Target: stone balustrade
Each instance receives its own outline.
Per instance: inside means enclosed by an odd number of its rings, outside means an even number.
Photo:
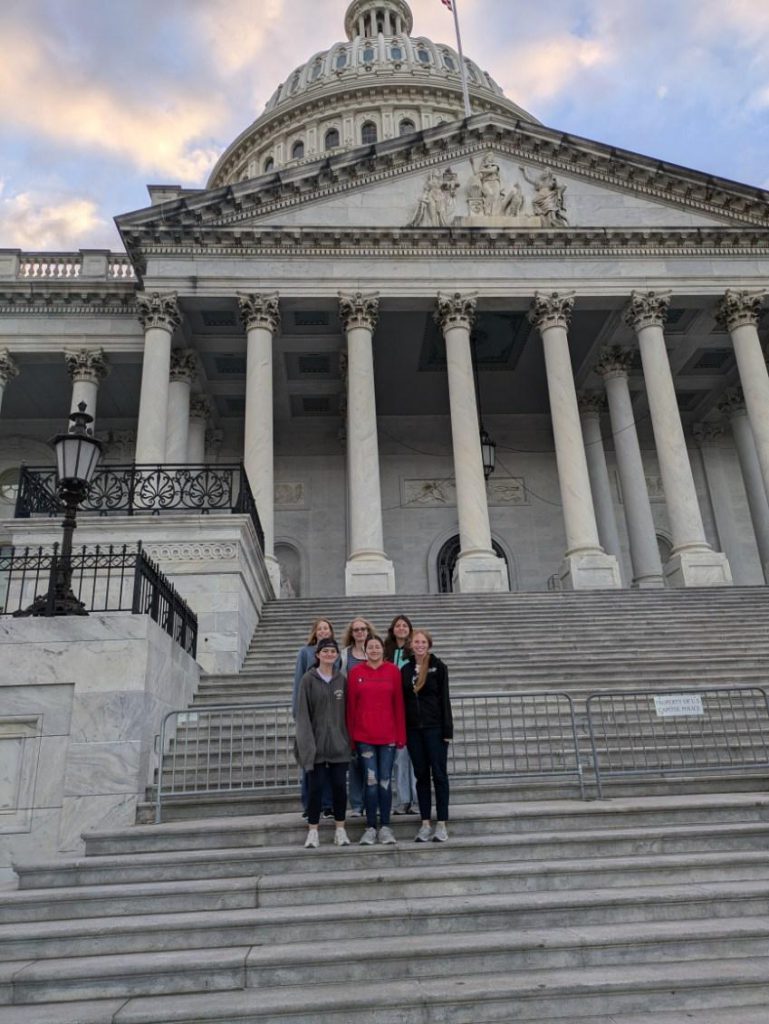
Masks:
[[[22,280],[29,281],[105,280],[110,281],[135,281],[135,272],[127,254],[110,252],[106,250],[82,250],[66,253],[30,253],[15,249],[0,249],[0,281]]]

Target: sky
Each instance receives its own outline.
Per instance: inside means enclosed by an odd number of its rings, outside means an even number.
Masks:
[[[343,19],[349,0],[0,0],[0,247],[68,252],[80,248],[121,248],[112,217],[148,205],[147,183],[203,187],[218,156],[259,114],[279,83],[314,53],[344,38]],[[509,97],[550,127],[769,190],[769,0],[485,0],[458,0],[465,52],[491,73]],[[439,0],[410,0],[415,20],[414,34],[453,44],[453,18]]]

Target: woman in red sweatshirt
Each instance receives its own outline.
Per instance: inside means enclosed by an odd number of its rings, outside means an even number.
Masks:
[[[366,662],[355,666],[348,672],[347,689],[347,725],[350,739],[357,749],[364,773],[367,827],[360,841],[363,846],[376,843],[393,844],[397,841],[390,827],[392,798],[391,777],[396,749],[405,747],[406,738],[404,706],[400,672],[393,663],[384,661],[384,644],[379,636],[369,636],[365,643]],[[377,834],[377,812],[379,812],[379,830]]]

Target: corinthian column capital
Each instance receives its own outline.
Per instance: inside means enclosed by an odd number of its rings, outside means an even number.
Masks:
[[[604,392],[578,392],[577,397],[578,407],[581,415],[594,416],[600,416],[607,406],[606,397]]]
[[[191,349],[173,349],[171,352],[170,371],[170,380],[177,382],[191,383],[196,379],[198,370],[198,362],[196,352]]]
[[[153,292],[151,293],[138,293],[136,297],[139,308],[138,318],[144,329],[155,328],[166,329],[170,334],[181,322],[181,316],[176,292],[165,293]]]
[[[567,329],[571,321],[574,303],[573,293],[560,293],[555,292],[548,294],[536,293],[528,314],[529,320],[540,332],[551,327],[560,327]]]
[[[746,410],[745,398],[743,390],[741,386],[734,386],[726,391],[719,402],[717,408],[727,419],[731,419],[734,415],[744,414]]]
[[[246,330],[261,328],[275,334],[280,329],[281,319],[278,291],[270,293],[261,293],[239,294],[238,299],[240,314]]]
[[[81,349],[77,350],[65,350],[64,356],[69,376],[73,382],[85,382],[98,385],[106,376],[109,371],[109,366],[104,353],[102,349]]]
[[[377,326],[379,310],[379,302],[378,293],[364,293],[360,292],[346,293],[339,291],[339,313],[345,333],[356,328],[366,329],[373,333]]]
[[[189,412],[190,418],[202,419],[207,421],[211,416],[213,409],[211,400],[207,395],[200,393],[194,393],[190,399],[190,408]]]
[[[0,386],[5,387],[9,381],[16,377],[19,372],[17,364],[13,359],[8,349],[0,349]]]
[[[471,331],[475,320],[477,305],[477,293],[439,293],[437,299],[437,306],[434,316],[436,322],[444,333],[452,327],[463,327]]]
[[[633,350],[615,345],[606,347],[602,349],[595,367],[595,372],[601,376],[604,380],[628,376],[633,358]]]
[[[716,314],[716,320],[718,324],[730,331],[741,326],[757,326],[762,304],[766,293],[762,290],[753,291],[728,289],[718,307]]]
[[[637,331],[645,327],[654,326],[664,327],[670,302],[671,292],[659,292],[653,291],[643,292],[633,291],[629,302],[624,314],[625,322],[632,328]]]

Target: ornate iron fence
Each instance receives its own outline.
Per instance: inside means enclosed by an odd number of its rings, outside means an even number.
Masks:
[[[96,513],[103,516],[148,514],[159,515],[168,512],[189,512],[206,513],[224,511],[249,515],[254,525],[260,545],[263,551],[264,536],[253,494],[243,464],[165,464],[159,465],[129,464],[125,465],[102,465],[97,469],[88,494],[79,507],[78,514]],[[64,510],[56,491],[57,478],[55,467],[22,467],[20,472],[19,485],[15,513],[16,518],[28,518],[34,515],[56,516]]]
[[[135,614],[147,614],[192,656],[196,656],[197,636],[197,618],[154,562],[146,555],[140,546],[97,546],[76,548],[71,557],[73,592],[90,613],[129,611]],[[57,543],[51,547],[0,548],[0,614],[21,616],[39,594],[48,594],[47,614],[53,615],[54,601],[53,585],[60,557],[59,547]]]
[[[723,773],[769,769],[769,697],[764,689],[757,687],[725,687],[656,691],[606,691],[589,695],[586,702],[587,716],[598,795],[602,798],[602,778],[610,777]]]
[[[290,702],[267,702],[249,705],[216,705],[171,712],[163,720],[158,746],[159,763],[156,787],[156,821],[162,821],[162,802],[169,797],[298,788],[298,768],[293,754],[294,728]],[[521,694],[487,693],[452,697],[455,726],[449,757],[449,771],[452,778],[564,777],[574,779],[584,797],[584,789],[574,712],[571,699],[563,693],[539,693]]]

